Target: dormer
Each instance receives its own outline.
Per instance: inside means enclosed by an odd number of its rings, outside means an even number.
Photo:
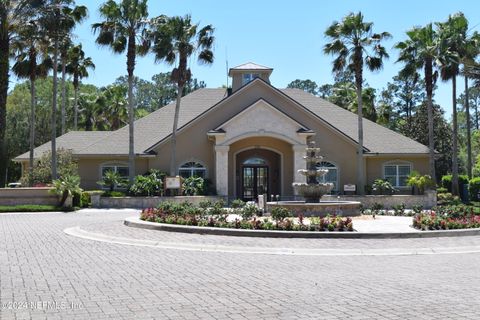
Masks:
[[[267,67],[250,62],[234,67],[235,68],[230,68],[229,72],[229,76],[232,77],[232,92],[234,92],[240,88],[256,78],[260,78],[269,83],[270,83],[269,77],[274,69]]]

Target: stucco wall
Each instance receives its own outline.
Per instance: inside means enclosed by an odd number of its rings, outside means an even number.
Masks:
[[[49,205],[58,205],[58,199],[57,195],[50,193],[50,188],[0,188],[0,205],[22,205],[26,204]]]
[[[376,179],[383,179],[383,166],[386,164],[407,164],[411,165],[411,171],[417,171],[423,175],[429,173],[429,164],[428,157],[429,156],[425,155],[421,157],[407,156],[401,157],[397,156],[387,157],[366,157],[367,184],[371,185]],[[410,187],[400,190],[403,193],[412,191]]]
[[[78,164],[79,174],[81,178],[81,187],[86,190],[91,190],[100,189],[100,186],[96,183],[101,180],[101,166],[108,164],[119,164],[128,165],[128,158],[107,158],[99,159],[101,158],[94,159],[82,158],[78,160]],[[147,172],[149,168],[147,158],[137,159],[135,165],[136,175],[143,174]]]

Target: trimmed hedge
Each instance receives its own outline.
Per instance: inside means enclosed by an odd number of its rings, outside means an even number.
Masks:
[[[441,181],[442,187],[447,189],[450,194],[452,191],[452,175],[446,175],[442,177]],[[463,186],[469,184],[468,176],[464,175],[459,175],[459,189],[460,191],[463,190]]]
[[[471,179],[469,185],[469,191],[470,199],[473,201],[480,201],[480,177],[476,177]]]
[[[0,212],[57,212],[66,211],[66,210],[66,209],[51,205],[15,205],[11,206],[0,206]],[[71,208],[73,209],[67,209],[67,210],[72,211],[75,209]]]

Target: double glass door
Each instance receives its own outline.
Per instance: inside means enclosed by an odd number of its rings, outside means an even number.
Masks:
[[[242,166],[242,197],[244,201],[257,201],[259,194],[268,194],[268,183],[269,179],[268,174],[268,166]]]

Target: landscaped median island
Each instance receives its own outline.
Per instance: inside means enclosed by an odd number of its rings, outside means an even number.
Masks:
[[[323,218],[315,217],[304,218],[300,213],[295,218],[292,212],[284,208],[274,208],[269,217],[263,217],[261,211],[253,204],[246,204],[240,200],[236,200],[231,203],[231,208],[226,208],[224,200],[215,202],[207,201],[202,202],[197,206],[187,202],[179,203],[167,202],[163,202],[156,208],[149,208],[142,210],[140,219],[145,221],[169,224],[185,225],[203,227],[231,228],[236,229],[267,230],[296,231],[354,231],[351,217],[329,216]]]
[[[413,227],[422,230],[442,230],[463,229],[480,228],[480,207],[460,205],[456,205],[454,206],[442,206],[438,207],[433,210],[423,211],[422,213],[416,214],[413,220]]]

